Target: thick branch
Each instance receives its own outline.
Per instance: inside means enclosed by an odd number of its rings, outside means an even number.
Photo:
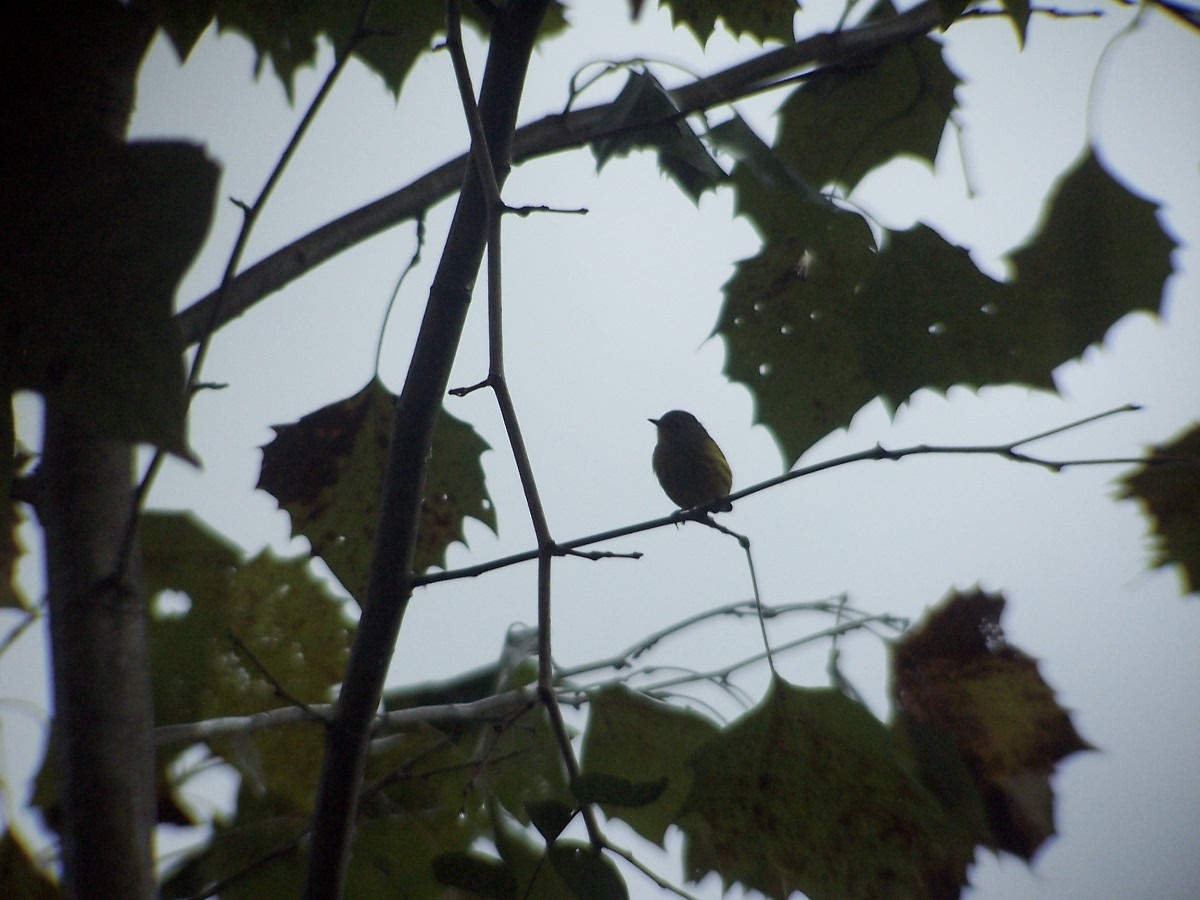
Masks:
[[[328,730],[305,894],[311,900],[341,897],[371,729],[401,623],[413,585],[412,563],[429,450],[435,421],[444,395],[486,241],[487,208],[477,171],[470,166],[435,278],[405,383],[398,398],[367,595],[336,712]],[[513,131],[529,59],[546,2],[510,3],[495,15],[479,105],[498,183],[508,174]]]
[[[225,287],[215,327],[220,328],[260,301],[345,250],[389,228],[416,217],[458,188],[467,158],[465,154],[434,169],[403,188],[320,227],[250,267]],[[673,91],[672,98],[682,114],[704,110],[755,92],[789,72],[819,62],[830,64],[845,62],[929,32],[939,23],[939,12],[934,2],[927,2],[899,16],[840,32],[816,35],[759,56],[704,79],[700,79]],[[561,115],[549,115],[518,130],[513,139],[511,159],[518,163],[589,143],[603,134],[610,104],[603,104]],[[218,296],[215,291],[176,315],[187,345],[199,341],[209,322]]]

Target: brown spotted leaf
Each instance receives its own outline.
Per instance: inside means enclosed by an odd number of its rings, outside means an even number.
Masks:
[[[1200,592],[1200,425],[1195,425],[1174,440],[1154,449],[1150,464],[1144,465],[1124,479],[1121,498],[1140,500],[1146,511],[1152,518],[1156,550],[1153,565],[1160,567],[1178,563],[1187,593]]]
[[[394,397],[376,378],[355,395],[316,410],[292,424],[275,426],[276,438],[263,448],[263,460],[258,487],[271,494],[291,516],[293,534],[308,538],[314,555],[321,557],[350,594],[361,603],[365,598],[378,514],[379,497],[390,444]],[[469,515],[495,531],[495,513],[488,496],[479,459],[488,446],[471,426],[442,411],[435,427],[413,569],[420,573],[432,566],[444,566],[446,549],[454,541],[465,542],[464,521]]]
[[[999,621],[1005,604],[1003,596],[976,591],[969,594],[954,593],[893,647],[893,702],[900,716],[930,728],[952,740],[975,781],[984,803],[987,824],[998,848],[1029,860],[1054,832],[1054,798],[1049,779],[1062,759],[1078,751],[1093,749],[1078,734],[1067,712],[1057,703],[1054,692],[1039,674],[1037,661],[1007,643]]]

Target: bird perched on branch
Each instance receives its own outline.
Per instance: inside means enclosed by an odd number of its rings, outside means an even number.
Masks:
[[[655,419],[648,419],[657,427],[657,440],[652,459],[653,469],[663,489],[669,498],[681,508],[688,509],[708,505],[729,494],[732,486],[732,473],[724,454],[699,421],[690,413],[680,410],[672,410]],[[717,510],[728,511],[733,506],[727,501],[717,506]]]

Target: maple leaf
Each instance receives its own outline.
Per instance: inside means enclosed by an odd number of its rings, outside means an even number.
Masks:
[[[1074,752],[1093,749],[1076,731],[1067,712],[1057,704],[1054,692],[1039,674],[1037,661],[1007,643],[999,621],[1006,602],[1002,596],[977,590],[966,594],[955,592],[893,646],[893,701],[899,714],[951,738],[976,783],[983,801],[987,822],[997,847],[1029,861],[1054,832],[1054,798],[1049,779],[1060,761]]]
[[[291,516],[293,534],[306,536],[314,554],[322,558],[349,593],[361,604],[365,599],[383,477],[390,446],[394,396],[375,378],[366,387],[350,397],[322,407],[291,424],[275,426],[276,438],[265,446],[258,487],[272,495]],[[495,512],[487,493],[479,458],[489,447],[470,426],[442,410],[436,423],[419,524],[413,571],[422,572],[432,566],[445,566],[445,550],[455,541],[466,543],[463,527],[467,515],[496,530]]]
[[[1157,547],[1153,564],[1158,568],[1178,562],[1183,577],[1186,593],[1200,592],[1200,516],[1200,425],[1194,425],[1191,429],[1170,442],[1154,449],[1150,462],[1125,478],[1120,498],[1139,500],[1153,520]]]

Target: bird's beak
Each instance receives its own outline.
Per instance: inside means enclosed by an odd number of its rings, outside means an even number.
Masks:
[[[657,426],[659,424],[659,420],[651,418],[650,417],[647,421]]]

